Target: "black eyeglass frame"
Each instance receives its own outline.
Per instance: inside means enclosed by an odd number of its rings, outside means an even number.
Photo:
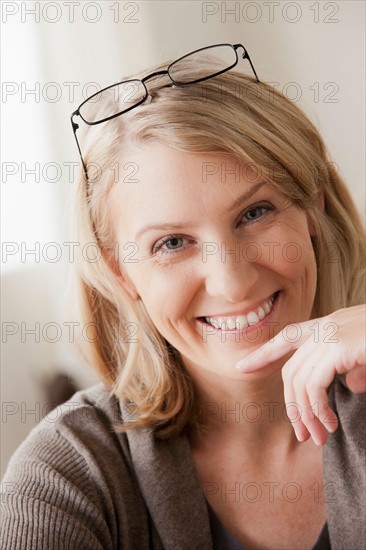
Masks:
[[[242,59],[247,59],[255,76],[257,82],[260,83],[260,81],[255,70],[254,66],[246,49],[242,44],[233,44],[223,43],[204,47],[193,51],[181,57],[174,61],[164,70],[151,73],[140,80],[138,79],[125,80],[108,86],[93,94],[82,102],[76,110],[71,115],[71,122],[74,135],[81,160],[86,180],[89,180],[86,166],[83,159],[80,146],[77,137],[76,132],[79,126],[74,120],[74,116],[79,116],[87,125],[92,126],[106,122],[124,114],[145,102],[149,95],[145,82],[156,76],[167,75],[172,82],[163,87],[174,87],[172,86],[183,87],[207,80],[224,73],[232,69],[237,65],[239,60],[237,50],[241,47],[243,50]],[[88,122],[80,113],[80,109],[93,98],[110,89],[120,85],[129,83],[132,82],[140,82],[143,86],[145,90],[145,94],[143,98],[135,104],[121,111],[110,116],[94,122]],[[175,65],[184,59],[196,53],[215,48],[222,46],[230,46],[234,51],[236,58],[235,62],[226,68],[204,77],[184,83],[174,80],[170,73],[170,69]]]

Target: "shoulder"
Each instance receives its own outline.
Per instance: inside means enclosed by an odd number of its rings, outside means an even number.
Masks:
[[[346,445],[350,448],[353,447],[361,453],[365,453],[366,449],[365,440],[365,417],[366,393],[361,393],[357,394],[348,389],[346,382],[346,374],[336,376],[334,381],[330,388],[328,393],[329,403],[336,413],[339,420],[339,427],[335,432],[338,436],[344,445]]]
[[[108,455],[115,450],[121,455],[121,442],[123,447],[123,437],[117,436],[113,429],[113,424],[122,421],[118,399],[108,391],[103,384],[98,384],[87,389],[76,392],[68,401],[49,412],[29,434],[13,455],[9,467],[16,462],[32,457],[39,460],[45,460],[47,464],[58,465],[59,469],[68,468],[62,456],[66,450],[71,453],[70,458],[79,463],[90,463],[92,453],[95,460],[102,459],[104,454]]]
[[[338,427],[334,433],[329,434],[327,443],[324,448],[327,470],[336,478],[336,472],[342,472],[343,476],[351,476],[356,486],[360,486],[358,483],[364,484],[364,474],[363,470],[366,457],[366,425],[365,421],[366,399],[366,393],[356,394],[348,389],[345,379],[345,375],[337,376],[328,391],[329,405],[336,412],[338,419]]]
[[[122,540],[118,524],[118,516],[122,517],[128,514],[128,505],[135,506],[136,515],[144,509],[143,500],[136,485],[126,436],[115,432],[113,424],[122,421],[119,401],[101,383],[88,389],[77,392],[66,402],[52,411],[34,428],[12,456],[2,481],[2,492],[1,503],[3,518],[3,526],[0,538],[5,537],[6,547],[18,548],[59,547],[50,542],[55,532],[65,531],[64,547],[112,548],[112,540]],[[19,543],[19,528],[28,545]],[[36,540],[39,547],[31,541]]]
[[[366,489],[364,470],[366,459],[366,429],[365,416],[366,394],[355,394],[348,389],[344,375],[336,377],[328,392],[330,406],[336,412],[338,419],[338,429],[333,433],[329,434],[328,439],[323,451],[324,461],[323,465],[329,529],[331,537],[332,547],[339,548],[346,539],[350,548],[361,548],[366,536],[366,512],[364,504],[364,497]]]

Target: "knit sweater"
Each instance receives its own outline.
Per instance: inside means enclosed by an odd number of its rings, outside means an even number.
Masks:
[[[76,393],[71,399],[44,418],[33,430],[11,458],[2,483],[0,549],[6,550],[212,550],[212,544],[208,508],[195,466],[187,437],[183,435],[169,440],[156,440],[151,429],[134,429],[119,435],[114,430],[112,424],[119,421],[132,421],[131,410],[107,390],[102,383]],[[365,395],[351,394],[340,377],[335,379],[329,391],[330,404],[338,415],[339,426],[323,448],[323,462],[324,482],[327,486],[327,519],[332,550],[365,550],[366,531],[365,494]]]

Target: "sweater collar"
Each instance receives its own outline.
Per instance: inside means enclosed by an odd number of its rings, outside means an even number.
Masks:
[[[126,435],[128,440],[132,461],[141,491],[165,550],[183,550],[189,549],[212,550],[212,543],[209,516],[204,494],[199,481],[188,439],[185,435],[165,440],[156,439],[150,429],[133,429],[127,431]],[[127,421],[125,409],[120,405],[123,421]]]

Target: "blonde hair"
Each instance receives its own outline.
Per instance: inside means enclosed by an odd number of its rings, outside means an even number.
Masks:
[[[232,70],[211,80],[182,87],[167,87],[167,76],[158,76],[148,82],[148,89],[152,100],[108,122],[86,128],[81,147],[86,163],[95,162],[101,168],[100,177],[88,183],[80,176],[75,199],[75,240],[83,246],[94,243],[100,253],[98,262],[78,261],[76,281],[82,323],[93,328],[95,337],[90,339],[84,351],[110,391],[123,401],[125,407],[131,406],[132,421],[115,427],[119,432],[134,428],[152,428],[157,438],[173,437],[192,425],[201,425],[194,385],[180,359],[179,354],[154,327],[141,301],[134,301],[118,282],[105,253],[115,248],[106,198],[114,183],[114,176],[109,167],[120,160],[124,144],[134,141],[140,143],[153,140],[186,152],[217,152],[230,154],[241,162],[258,170],[263,178],[287,196],[310,216],[315,232],[312,238],[318,273],[317,287],[312,316],[323,316],[338,309],[364,302],[364,269],[365,245],[361,220],[343,180],[328,157],[324,143],[315,127],[295,104],[265,83],[258,83],[252,78]],[[319,193],[324,194],[324,212],[319,206]],[[137,340],[129,338],[135,326],[138,330]],[[151,72],[167,68],[165,64],[152,68]],[[132,415],[137,403],[138,415]],[[97,103],[92,108],[97,113],[99,107]]]

